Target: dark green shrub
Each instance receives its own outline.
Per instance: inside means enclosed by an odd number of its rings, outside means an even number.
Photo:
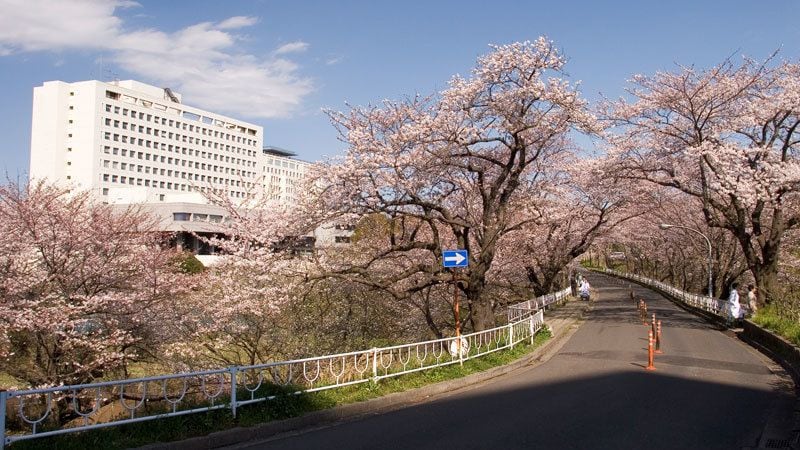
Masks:
[[[184,273],[191,274],[195,274],[203,272],[205,270],[205,266],[190,252],[183,252],[175,255],[174,261],[179,271]]]

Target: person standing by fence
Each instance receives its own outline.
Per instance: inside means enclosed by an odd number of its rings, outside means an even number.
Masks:
[[[748,284],[747,300],[747,304],[749,311],[750,317],[756,314],[758,309],[757,298],[757,294],[756,287],[752,284]]]
[[[739,300],[738,283],[734,282],[731,286],[729,295],[728,300],[729,311],[730,315],[728,321],[729,325],[735,325],[741,317],[741,306]]]

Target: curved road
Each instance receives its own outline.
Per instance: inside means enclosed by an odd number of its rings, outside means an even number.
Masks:
[[[537,448],[552,449],[728,449],[755,448],[764,444],[773,424],[791,415],[792,382],[766,358],[728,334],[676,306],[652,291],[633,285],[636,296],[646,298],[649,311],[663,321],[663,355],[656,355],[656,371],[646,371],[647,327],[643,326],[629,297],[629,283],[591,273],[590,280],[599,290],[599,298],[589,311],[588,319],[550,360],[431,401],[382,414],[292,434],[280,435],[264,441],[241,444],[236,448],[259,449],[295,449],[326,448],[351,449]]]

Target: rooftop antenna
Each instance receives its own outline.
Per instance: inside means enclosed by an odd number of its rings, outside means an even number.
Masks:
[[[165,94],[165,98],[171,100],[171,101],[176,103],[180,103],[180,101],[177,97],[169,87],[164,87],[166,88],[163,88]]]

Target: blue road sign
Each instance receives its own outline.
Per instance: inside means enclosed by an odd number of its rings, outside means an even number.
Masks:
[[[468,267],[468,250],[444,250],[443,253],[443,265],[445,268]]]

